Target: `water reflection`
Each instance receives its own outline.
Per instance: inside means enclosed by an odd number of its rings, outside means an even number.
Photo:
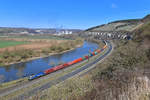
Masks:
[[[5,80],[5,76],[4,75],[0,75],[0,83],[3,83]]]
[[[26,67],[26,63],[21,63],[19,64],[13,68],[17,70],[18,70],[16,74],[18,78],[20,78],[24,76],[24,70]]]
[[[7,67],[4,67],[6,71],[6,72],[10,72],[11,68],[10,66],[5,66]]]

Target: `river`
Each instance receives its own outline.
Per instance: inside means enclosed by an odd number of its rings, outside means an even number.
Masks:
[[[43,58],[41,58],[25,62],[22,63],[14,64],[7,66],[0,66],[0,83],[7,82],[21,78],[25,76],[30,76],[32,74],[39,73],[37,72],[43,71],[49,68],[53,67],[58,64],[67,62],[71,61],[88,54],[90,49],[90,51],[93,51],[99,47],[97,44],[85,41],[83,45],[83,46],[80,47],[70,51],[66,52],[62,54],[58,54]]]

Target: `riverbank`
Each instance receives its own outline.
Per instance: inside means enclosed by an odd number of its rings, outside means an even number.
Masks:
[[[4,65],[6,66],[14,64],[17,64],[29,61],[34,60],[41,58],[43,58],[54,55],[62,54],[66,52],[71,51],[82,46],[84,44],[79,44],[81,45],[78,45],[74,48],[69,49],[71,50],[66,50],[59,53],[50,53],[47,55],[41,55],[43,56],[29,58],[25,60],[18,62],[14,62],[7,64]]]
[[[25,50],[27,51],[23,50],[20,52],[24,53],[25,53],[25,52],[29,54],[29,56],[27,57],[23,57],[21,60],[17,61],[18,60],[16,57],[16,60],[14,60],[15,58],[12,59],[12,61],[4,63],[1,63],[2,61],[2,59],[0,59],[0,64],[2,66],[8,66],[14,64],[22,63],[28,61],[34,60],[36,59],[43,58],[54,55],[66,53],[65,52],[71,51],[82,46],[84,41],[82,40],[78,40],[78,39],[76,40],[63,43],[60,44],[56,46],[51,46],[53,47],[42,49],[41,51]],[[12,56],[13,55],[18,51],[14,52],[14,54],[9,54],[9,52],[5,52],[7,53],[7,57],[8,59],[10,55],[11,58]],[[22,55],[25,56],[27,55]]]

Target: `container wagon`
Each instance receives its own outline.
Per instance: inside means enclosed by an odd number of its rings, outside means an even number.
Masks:
[[[70,62],[56,66],[52,68],[48,69],[43,72],[41,72],[37,74],[30,76],[28,80],[32,80],[43,76],[51,73],[59,70],[72,65],[87,59],[90,57],[91,57],[101,52],[105,49],[107,48],[107,44],[104,40],[105,45],[106,44],[101,50],[99,49],[94,52],[90,53],[90,54],[83,57],[82,57]]]

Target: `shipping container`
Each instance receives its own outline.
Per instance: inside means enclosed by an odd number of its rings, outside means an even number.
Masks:
[[[92,52],[93,56],[95,55],[95,52]]]
[[[67,63],[70,65],[73,65],[75,63],[72,61]]]
[[[72,61],[73,65],[74,64],[78,62],[75,60]]]
[[[58,67],[57,65],[57,70],[67,67],[63,65],[59,65]]]
[[[74,63],[74,64],[79,62],[82,61],[82,58],[79,58],[73,61]]]
[[[97,55],[97,52],[95,52],[95,55]]]
[[[84,57],[87,59],[90,57],[86,56]]]
[[[92,57],[94,55],[91,53],[90,52],[89,57]]]
[[[51,68],[44,71],[45,74],[49,74],[53,72],[54,71],[53,68]]]
[[[90,53],[89,55],[88,53],[88,57],[91,57]]]
[[[105,49],[107,46],[106,45],[102,48]]]
[[[62,65],[65,67],[70,66],[68,65],[70,64],[66,63]]]
[[[97,53],[100,53],[101,52],[100,48],[98,51],[97,49]]]
[[[60,65],[52,68],[54,69],[52,70],[56,71],[65,67],[62,65]]]
[[[82,56],[82,60],[85,60],[87,58],[83,57]]]

